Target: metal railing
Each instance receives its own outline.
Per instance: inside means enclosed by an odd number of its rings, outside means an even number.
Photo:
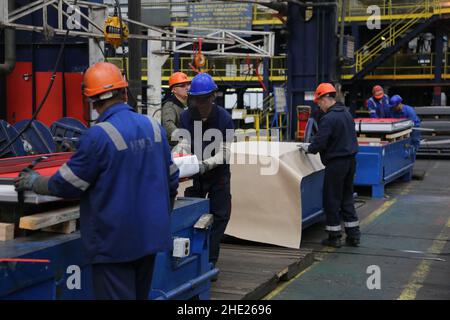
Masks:
[[[434,8],[438,5],[437,1],[427,0],[417,4],[416,6],[410,9],[409,14],[412,15],[416,14],[416,18],[396,20],[356,51],[355,56],[355,69],[356,73],[361,71],[368,62],[372,61],[385,49],[394,45],[397,39],[404,35],[407,31],[424,17],[431,17],[434,13]]]
[[[435,66],[435,54],[412,54],[396,53],[370,73],[369,77],[390,76],[394,79],[434,78]],[[257,81],[256,76],[240,73],[240,65],[243,59],[233,58],[215,58],[216,69],[209,72],[214,76],[217,81]],[[286,56],[278,56],[270,59],[270,71],[269,80],[274,81],[282,81],[286,80]],[[174,71],[173,58],[169,58],[165,63],[162,70],[162,76],[163,80],[167,80]],[[442,73],[444,79],[450,79],[450,51],[444,55],[445,58]],[[181,70],[191,76],[195,75],[188,65],[191,60],[190,58],[182,58],[180,62]],[[355,66],[342,66],[342,74],[344,79],[353,76],[355,72]],[[143,79],[147,79],[147,59],[143,57],[142,66],[142,73]],[[109,61],[115,63],[118,67],[122,69],[122,58],[109,58]],[[227,73],[227,69],[226,64],[236,66],[236,75]],[[211,61],[209,61],[208,67],[211,65]],[[422,63],[418,62],[422,59]]]
[[[436,0],[429,0],[421,2],[415,1],[403,1],[400,3],[394,0],[374,0],[370,2],[370,6],[377,6],[380,10],[380,19],[403,19],[416,18],[420,13],[414,13],[411,11],[415,10],[422,11],[422,14],[427,12],[440,13],[441,9],[450,9],[450,4],[448,1]],[[346,21],[359,20],[364,20],[373,14],[369,9],[369,5],[351,1],[347,1],[345,13],[346,15]],[[343,0],[339,0],[339,8],[340,8]]]
[[[207,60],[204,70],[207,70],[217,81],[259,81],[255,69],[256,65],[255,59],[239,58],[216,57]],[[277,56],[270,59],[269,66],[269,81],[282,81],[286,80],[286,56]],[[175,70],[173,58],[169,58],[162,67],[162,76],[163,80],[167,80],[174,71],[182,71],[192,77],[196,74],[191,68],[189,64],[192,63],[192,58],[188,57],[182,57],[180,60],[180,66],[179,70]],[[145,80],[147,77],[147,58],[142,58],[142,76]],[[109,58],[109,61],[115,64],[121,69],[123,69],[122,58]],[[260,75],[263,76],[263,72],[262,63],[261,63],[258,70]]]
[[[436,53],[420,54],[412,54],[396,53],[367,75],[368,78],[381,78],[384,76],[389,77],[392,79],[432,79],[435,77]],[[450,52],[445,52],[443,59],[442,77],[449,79],[450,77]],[[344,66],[342,69],[343,78],[349,78],[355,74],[354,66]]]

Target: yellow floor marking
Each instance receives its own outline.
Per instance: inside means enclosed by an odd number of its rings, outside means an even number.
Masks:
[[[310,266],[308,267],[304,270],[298,274],[293,278],[290,280],[286,282],[285,282],[271,292],[263,298],[261,299],[264,300],[270,300],[272,299],[281,292],[284,288],[297,279],[301,277],[304,273],[308,272],[311,268],[317,264],[317,262],[315,262]],[[330,252],[335,251],[334,250],[333,248],[332,251],[330,249]]]
[[[361,228],[365,227],[371,223],[380,216],[385,213],[387,209],[393,205],[397,200],[396,199],[392,199],[392,200],[387,201],[380,207],[376,210],[374,211],[370,214],[364,219],[360,222],[360,228]]]
[[[310,270],[319,263],[329,254],[334,252],[336,250],[333,248],[329,248],[327,252],[325,253],[316,254],[315,256],[321,260],[317,261],[290,280],[283,283],[263,298],[263,300],[271,300],[293,282],[299,278],[304,274]],[[380,207],[374,211],[365,218],[360,222],[360,227],[364,227],[371,223],[377,218],[383,214],[390,207],[398,200],[393,199],[388,201],[387,201]],[[401,194],[405,193],[409,190],[404,190]]]
[[[423,260],[419,265],[414,273],[405,289],[402,292],[398,298],[398,300],[412,300],[416,299],[418,291],[422,288],[423,284],[429,273],[432,260]],[[450,217],[446,224],[439,234],[430,247],[426,252],[436,254],[440,253],[443,249],[449,236],[447,233],[450,226]]]

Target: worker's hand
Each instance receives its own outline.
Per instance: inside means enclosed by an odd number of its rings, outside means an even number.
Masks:
[[[308,149],[310,144],[308,143],[302,143],[298,144],[298,147],[301,152],[308,153]]]
[[[40,174],[31,169],[26,168],[17,178],[14,179],[15,190],[18,192],[24,191],[31,190],[33,189],[33,185],[37,178],[41,176]]]
[[[203,163],[205,162],[200,162],[199,165],[199,174],[202,175],[208,171],[208,167],[207,164]]]

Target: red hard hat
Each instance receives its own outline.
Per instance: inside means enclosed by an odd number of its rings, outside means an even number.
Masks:
[[[379,85],[375,85],[372,90],[372,92],[373,96],[377,99],[381,99],[384,95],[384,91],[382,87]]]
[[[83,86],[83,94],[87,97],[92,97],[97,96],[106,92],[128,87],[128,83],[123,76],[119,68],[115,65],[111,63],[105,62],[98,62],[92,66],[86,71],[84,75]]]
[[[314,103],[318,103],[319,98],[327,94],[334,93],[336,93],[336,90],[334,86],[330,83],[321,83],[316,89],[314,96]]]
[[[175,85],[185,83],[189,83],[191,82],[187,75],[185,73],[181,72],[176,72],[172,74],[169,79],[169,88],[173,87]]]

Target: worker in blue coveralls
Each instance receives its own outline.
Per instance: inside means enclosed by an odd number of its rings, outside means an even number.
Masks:
[[[16,190],[32,190],[37,193],[51,195],[63,198],[80,198],[81,238],[92,266],[93,287],[95,299],[148,299],[156,252],[171,250],[170,214],[173,207],[178,185],[179,169],[173,164],[168,143],[164,129],[152,118],[136,113],[126,102],[128,84],[117,67],[111,63],[99,62],[88,69],[84,75],[83,92],[88,101],[99,114],[96,123],[81,136],[78,149],[69,160],[52,177],[44,177],[30,170],[15,180]]]
[[[360,238],[359,220],[354,207],[353,190],[353,183],[356,167],[355,156],[358,150],[358,145],[354,121],[346,106],[336,101],[336,89],[331,83],[320,83],[315,92],[314,101],[320,108],[324,114],[320,120],[317,133],[310,144],[303,144],[299,146],[302,151],[315,154],[319,152],[322,161],[325,166],[325,172],[323,188],[323,204],[326,217],[326,230],[329,236],[321,242],[324,246],[341,247],[341,215],[344,222],[346,237],[346,244],[350,246],[359,246]]]
[[[402,103],[402,97],[398,95],[395,95],[390,99],[391,115],[394,118],[405,118],[411,120],[413,123],[415,128],[419,128],[421,123],[420,119],[417,115],[413,107]],[[419,130],[413,130],[411,134],[411,142],[416,152],[419,148],[420,144],[420,139],[421,135]]]
[[[191,141],[183,147],[186,152],[196,155],[199,160],[199,174],[193,178],[193,186],[186,189],[185,197],[208,197],[210,201],[210,212],[214,218],[211,230],[209,257],[210,262],[215,265],[219,257],[220,243],[230,218],[231,210],[231,199],[230,182],[231,176],[229,163],[231,143],[234,137],[234,126],[230,114],[222,107],[215,104],[216,92],[218,88],[212,77],[206,73],[201,73],[192,78],[188,101],[188,110],[183,111],[180,117],[180,126],[190,137]],[[180,153],[180,146],[176,146],[174,152]]]
[[[369,110],[369,114],[371,118],[390,118],[390,109],[389,98],[384,92],[383,88],[379,85],[375,85],[372,90],[372,97],[368,99],[367,105]]]

